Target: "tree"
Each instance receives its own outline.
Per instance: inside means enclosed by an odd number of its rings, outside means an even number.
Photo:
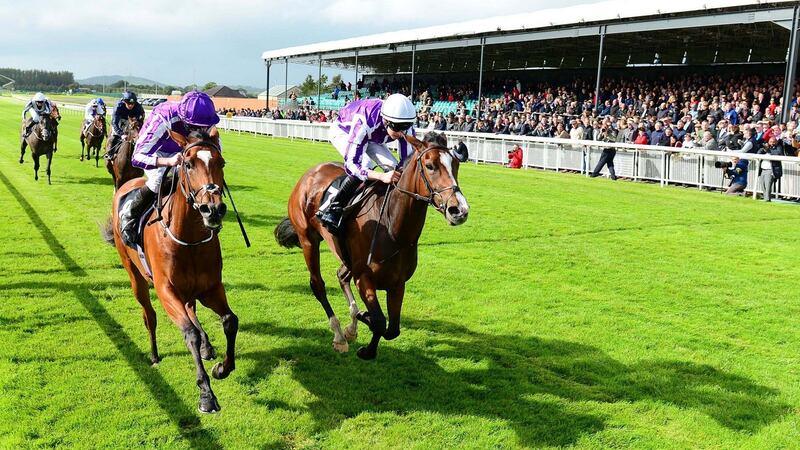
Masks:
[[[315,79],[309,74],[300,86],[301,95],[307,96],[309,95],[316,94],[317,87],[317,83]]]
[[[212,81],[207,83],[203,86],[202,91],[206,91],[218,86],[215,82]]]
[[[333,90],[342,83],[342,76],[341,74],[338,74],[334,75],[328,88],[329,90]]]

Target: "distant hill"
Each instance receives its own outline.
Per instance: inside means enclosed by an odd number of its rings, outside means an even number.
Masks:
[[[134,76],[127,76],[111,75],[109,76],[97,76],[76,80],[77,83],[84,85],[103,85],[101,84],[109,85],[117,82],[121,80],[126,80],[129,84],[146,86],[151,85],[156,85],[160,87],[166,86],[165,84],[152,80]]]
[[[260,94],[264,89],[264,87],[259,88],[259,87],[250,86],[244,85],[225,85],[235,90],[243,90],[249,94],[253,95],[254,96]]]

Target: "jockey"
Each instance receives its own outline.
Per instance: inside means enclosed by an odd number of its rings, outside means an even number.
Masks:
[[[126,245],[135,248],[137,220],[152,203],[160,187],[161,181],[168,168],[179,165],[183,160],[181,147],[170,138],[169,130],[187,136],[194,131],[207,131],[219,122],[213,102],[206,93],[192,91],[185,94],[180,102],[165,102],[155,107],[144,124],[137,140],[132,159],[132,166],[144,169],[147,179],[146,184],[131,193],[131,199],[120,212],[120,222],[122,229],[122,238]]]
[[[329,132],[329,139],[345,160],[344,167],[348,176],[326,210],[318,212],[318,219],[333,233],[337,232],[341,223],[343,210],[361,182],[367,180],[378,180],[387,184],[396,183],[401,175],[394,168],[402,167],[413,150],[402,137],[409,132],[414,136],[413,124],[416,119],[416,109],[408,97],[401,94],[393,94],[384,100],[378,99],[357,100],[350,103],[340,111],[337,120],[332,123]],[[399,139],[399,163],[385,144]],[[370,169],[376,165],[380,166],[385,172],[381,173]]]
[[[34,125],[39,122],[42,116],[48,115],[52,112],[51,103],[42,92],[38,92],[33,96],[32,100],[27,103],[22,113],[22,119],[25,124],[25,129],[22,138],[25,139],[30,133]],[[29,110],[31,115],[30,121],[26,122],[26,114]]]
[[[129,119],[134,118],[141,123],[144,123],[145,113],[143,107],[138,102],[136,94],[130,91],[126,91],[123,94],[122,100],[118,101],[112,113],[112,135],[108,151],[106,155],[106,159],[112,159],[115,155],[118,149],[119,143],[123,135],[125,127]]]
[[[105,106],[104,102],[101,98],[97,98],[92,100],[86,105],[85,112],[85,120],[83,130],[84,135],[93,121],[96,115],[100,115],[105,119]]]

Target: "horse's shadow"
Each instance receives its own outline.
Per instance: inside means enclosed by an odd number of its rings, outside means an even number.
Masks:
[[[292,377],[313,395],[314,400],[302,408],[311,413],[320,432],[338,428],[344,419],[366,412],[392,412],[402,414],[422,411],[457,417],[471,416],[505,421],[513,428],[521,446],[563,446],[573,444],[583,435],[598,433],[605,428],[606,418],[601,414],[576,412],[567,402],[598,402],[603,403],[652,401],[700,411],[731,431],[753,433],[789,412],[790,407],[777,399],[779,391],[755,383],[744,377],[724,372],[711,366],[675,360],[644,360],[628,365],[613,359],[598,348],[566,341],[480,333],[446,321],[404,319],[405,328],[422,331],[424,346],[401,350],[391,344],[381,347],[377,362],[367,362],[334,354],[327,344],[330,338],[328,331],[274,326],[268,323],[242,324],[242,332],[293,339],[296,343],[270,352],[253,352],[240,355],[256,363],[245,376],[245,383],[255,386],[271,376],[272,371],[289,360]],[[267,408],[297,409],[263,391],[256,401]]]

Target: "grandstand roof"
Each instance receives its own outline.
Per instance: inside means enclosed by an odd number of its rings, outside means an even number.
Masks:
[[[414,45],[417,53],[416,71],[430,72],[465,71],[477,70],[481,39],[486,39],[488,67],[500,65],[501,69],[543,67],[547,66],[572,67],[596,66],[598,38],[602,26],[606,34],[606,48],[618,50],[614,60],[603,65],[617,65],[653,63],[654,53],[673,53],[661,58],[661,63],[680,63],[686,50],[696,53],[692,60],[699,63],[733,63],[783,60],[788,42],[788,27],[791,20],[794,1],[712,0],[702,2],[691,0],[672,0],[668,2],[632,2],[628,0],[614,0],[599,3],[572,6],[416,29],[405,30],[266,51],[261,55],[265,61],[288,58],[291,62],[316,64],[321,56],[325,65],[352,66],[357,51],[360,65],[378,72],[401,72],[410,70],[409,54]],[[749,51],[751,47],[773,49],[769,55],[757,52],[755,61]],[[730,48],[742,49],[734,55],[719,54],[719,48],[725,53]],[[425,62],[425,53],[431,58]]]

